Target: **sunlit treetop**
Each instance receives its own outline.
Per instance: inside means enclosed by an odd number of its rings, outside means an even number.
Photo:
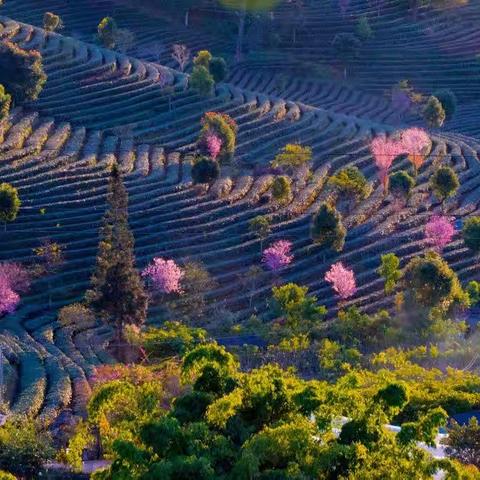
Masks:
[[[237,10],[258,11],[264,11],[273,9],[279,2],[279,0],[220,0],[220,3],[225,7]]]

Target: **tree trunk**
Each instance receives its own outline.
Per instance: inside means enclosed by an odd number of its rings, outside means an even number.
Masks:
[[[187,9],[185,14],[184,21],[185,27],[189,27],[189,17],[190,9]]]
[[[124,351],[124,346],[125,342],[124,335],[124,325],[122,320],[121,319],[116,321],[115,344],[116,342],[115,348],[118,360],[123,363],[125,358]]]
[[[239,20],[238,33],[236,47],[236,53],[235,57],[237,62],[241,62],[240,61],[242,57],[243,43],[245,31],[246,8],[246,1],[244,1],[241,12],[239,14]]]

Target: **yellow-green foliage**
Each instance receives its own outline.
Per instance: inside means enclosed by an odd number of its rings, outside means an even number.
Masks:
[[[283,166],[297,168],[307,163],[311,160],[312,156],[312,149],[309,147],[303,146],[299,144],[286,144],[276,156],[272,163],[272,167],[281,167]]]

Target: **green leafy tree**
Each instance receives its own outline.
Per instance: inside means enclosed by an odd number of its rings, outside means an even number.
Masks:
[[[202,50],[197,53],[198,54],[194,57],[193,62],[195,66],[202,66],[206,68],[208,71],[212,58],[213,58],[211,54],[208,50]]]
[[[213,57],[209,64],[209,70],[214,79],[216,83],[224,81],[228,75],[228,69],[226,61],[221,57]]]
[[[277,176],[274,180],[272,186],[272,195],[275,201],[279,203],[279,204],[283,204],[288,203],[292,196],[291,179],[286,176]]]
[[[15,220],[17,216],[21,206],[21,202],[18,193],[17,189],[11,185],[7,183],[0,183],[0,219],[4,224],[4,229],[6,232],[6,226],[7,222],[11,222]]]
[[[455,195],[460,185],[458,177],[454,170],[450,167],[446,166],[443,166],[438,168],[432,176],[430,180],[430,187],[432,191],[439,200],[443,202],[448,198]]]
[[[205,157],[201,157],[196,160],[192,168],[191,173],[194,184],[211,184],[219,177],[220,173],[220,167],[217,161]]]
[[[124,351],[122,346],[125,342],[124,333],[125,325],[132,324],[139,326],[143,324],[146,318],[148,299],[140,276],[135,267],[134,244],[134,239],[128,224],[128,194],[118,167],[115,163],[111,170],[107,200],[108,205],[100,232],[100,238],[96,263],[96,268],[91,280],[92,289],[87,294],[87,298],[96,309],[115,329],[115,339],[118,354],[122,359]]]
[[[346,234],[346,230],[342,222],[342,218],[339,212],[333,207],[326,203],[322,203],[317,212],[313,217],[311,229],[311,234],[312,238],[315,242],[326,246],[338,251],[343,250]]]
[[[370,39],[374,36],[373,31],[370,25],[367,15],[363,15],[359,17],[359,18],[356,25],[356,34],[360,40],[365,41],[369,40]]]
[[[43,67],[41,54],[37,51],[33,50],[23,50],[11,41],[2,41],[0,44],[0,82],[11,95],[16,103],[36,100],[42,91],[47,79]]]
[[[118,27],[116,21],[111,17],[104,17],[99,24],[97,28],[97,32],[98,38],[101,43],[105,48],[112,49],[115,47],[117,32],[118,34]]]
[[[5,89],[3,85],[0,85],[0,123],[3,122],[8,119],[8,117],[10,112],[11,102],[12,100],[11,95],[8,94]]]
[[[190,76],[189,83],[190,88],[196,91],[202,96],[207,96],[211,95],[215,82],[213,77],[210,73],[207,68],[202,65],[196,65],[193,70]]]
[[[332,44],[336,54],[343,65],[344,74],[344,78],[347,79],[347,67],[354,59],[358,57],[361,46],[361,42],[354,34],[348,33],[337,33],[334,38]]]
[[[429,307],[433,307],[441,304],[448,305],[453,302],[457,302],[461,303],[465,301],[465,295],[461,288],[457,275],[441,257],[438,253],[432,251],[425,253],[424,257],[414,257],[405,267],[403,280],[405,289],[418,304]]]
[[[395,172],[390,175],[389,186],[390,193],[396,198],[401,199],[407,201],[415,185],[415,179],[407,172],[403,170]]]
[[[423,116],[427,124],[431,127],[442,127],[446,118],[446,114],[441,102],[434,96],[430,96],[424,108],[423,112]]]
[[[480,216],[474,216],[466,219],[463,225],[462,232],[463,239],[466,246],[474,252],[477,253],[480,251]]]
[[[238,127],[235,121],[227,114],[215,112],[206,112],[203,116],[201,122],[202,127],[197,144],[203,154],[205,155],[209,154],[208,149],[205,149],[205,144],[208,143],[208,138],[213,134],[221,139],[221,149],[218,156],[219,161],[227,163],[228,161],[232,160],[235,152],[236,142],[236,138]]]
[[[271,222],[267,216],[257,216],[249,221],[249,231],[255,235],[256,237],[260,239],[260,251],[263,251],[263,243],[268,237],[271,232]]]
[[[284,167],[290,172],[310,162],[312,158],[312,149],[307,146],[303,146],[299,144],[287,144],[280,151],[272,162],[272,167],[276,168],[280,167]]]
[[[344,196],[349,203],[350,206],[368,198],[372,191],[372,187],[363,174],[357,167],[349,166],[337,172],[329,178],[329,184],[333,186],[340,194]]]
[[[8,418],[5,424],[0,427],[0,469],[9,472],[19,478],[35,479],[42,469],[46,461],[53,459],[54,453],[52,446],[51,438],[46,431],[40,428],[33,419],[22,416],[13,416]]]
[[[445,113],[445,118],[447,121],[452,119],[456,112],[457,106],[457,99],[453,91],[449,89],[442,89],[434,92],[433,95],[440,102]]]
[[[460,425],[453,420],[450,424],[448,430],[448,436],[445,438],[446,450],[447,455],[465,464],[475,465],[475,466],[480,468],[480,427],[477,418],[471,417],[468,424]]]
[[[52,32],[62,28],[62,22],[60,16],[57,15],[51,12],[47,12],[44,14],[43,21],[43,25],[45,30],[47,31],[51,31]]]
[[[392,253],[381,255],[381,265],[377,271],[385,280],[385,284],[384,289],[386,294],[390,294],[394,289],[397,283],[402,276],[402,272],[399,268],[400,264],[400,259],[396,255]]]
[[[467,284],[466,291],[468,295],[470,301],[470,305],[473,306],[477,305],[480,301],[480,282],[475,281],[471,281]]]
[[[294,283],[288,283],[288,284],[272,288],[273,308],[274,312],[284,317],[289,327],[295,332],[304,331],[306,326],[308,330],[313,325],[321,321],[326,314],[326,307],[317,305],[317,298],[312,295],[308,295],[308,287],[304,286],[300,286]]]

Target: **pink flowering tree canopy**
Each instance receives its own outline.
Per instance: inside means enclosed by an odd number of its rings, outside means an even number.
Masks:
[[[0,264],[0,315],[11,313],[15,311],[20,301],[20,294],[27,292],[30,286],[30,274],[21,265],[17,263],[4,262]]]
[[[455,229],[452,219],[444,216],[433,216],[428,222],[425,227],[425,237],[428,243],[436,250],[440,251],[451,242],[455,234]]]
[[[388,191],[388,176],[389,170],[395,158],[405,152],[405,149],[401,141],[393,139],[388,139],[382,135],[372,140],[370,147],[374,160],[379,172],[379,178],[383,186],[385,195]]]
[[[330,270],[326,272],[324,279],[330,283],[333,289],[342,300],[349,298],[357,291],[355,276],[353,271],[345,267],[340,261],[331,266]]]
[[[182,293],[180,282],[184,275],[183,271],[173,260],[157,257],[153,259],[152,263],[143,270],[142,276],[148,279],[154,291],[167,294],[174,293]]]
[[[401,141],[404,150],[408,155],[409,160],[413,165],[416,173],[423,163],[424,162],[428,147],[431,142],[429,135],[421,128],[414,127],[404,130],[401,134]]]
[[[293,256],[291,252],[292,244],[290,241],[284,240],[279,240],[274,243],[263,251],[262,261],[271,271],[276,272],[285,267],[289,265],[293,260]]]
[[[216,160],[221,150],[222,146],[222,139],[214,133],[212,132],[208,132],[205,138],[206,147],[209,155],[213,160]]]

